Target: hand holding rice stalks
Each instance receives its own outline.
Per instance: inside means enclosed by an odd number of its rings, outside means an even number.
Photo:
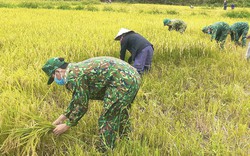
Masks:
[[[10,152],[14,152],[15,154],[22,155],[37,155],[36,151],[38,146],[42,143],[40,141],[42,137],[46,135],[47,133],[55,128],[51,123],[44,121],[43,121],[37,117],[31,118],[31,122],[30,120],[27,122],[31,123],[30,125],[22,126],[13,128],[13,127],[5,131],[0,134],[2,136],[6,136],[7,134],[7,137],[1,146],[0,151],[4,154],[9,154]]]

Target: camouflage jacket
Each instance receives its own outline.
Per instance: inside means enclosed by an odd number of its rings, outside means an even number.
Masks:
[[[225,35],[227,36],[229,29],[229,25],[227,23],[223,22],[217,22],[212,25],[208,26],[211,30],[212,28],[211,39],[212,40],[214,39],[219,40],[220,36],[224,36]]]
[[[249,26],[247,22],[237,22],[235,23],[234,24],[230,26],[230,32],[231,40],[234,41],[238,41],[240,37],[239,34],[245,34],[242,32],[246,31],[245,33],[246,35],[249,29]],[[245,37],[247,36],[242,36]]]
[[[172,22],[169,24],[169,29],[168,30],[170,31],[175,30],[180,32],[184,32],[187,26],[185,22],[181,20],[174,19],[170,21]]]
[[[126,92],[134,83],[132,82],[140,82],[140,76],[137,72],[135,68],[130,65],[122,60],[110,57],[96,57],[77,63],[70,63],[66,70],[66,88],[72,91],[73,95],[68,107],[64,113],[64,114],[69,120],[65,123],[69,126],[75,126],[85,113],[87,112],[89,99],[99,100],[103,100],[105,96],[111,96],[109,95],[105,95],[105,91],[110,87],[116,87],[119,92]]]

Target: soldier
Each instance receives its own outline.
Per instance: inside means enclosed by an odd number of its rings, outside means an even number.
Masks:
[[[103,100],[104,104],[102,113],[98,121],[100,138],[99,150],[105,151],[109,148],[113,149],[115,141],[117,136],[122,137],[126,137],[130,129],[129,114],[129,110],[134,99],[139,89],[141,79],[140,76],[134,67],[123,61],[112,57],[97,57],[76,63],[66,63],[63,58],[50,58],[42,68],[43,71],[49,76],[48,85],[54,81],[59,85],[65,85],[68,90],[72,91],[73,95],[68,107],[63,114],[56,119],[53,123],[57,127],[52,131],[57,135],[62,134],[72,126],[76,126],[78,122],[88,110],[88,102],[90,99],[99,100]]]
[[[229,30],[229,25],[227,23],[223,22],[217,22],[209,26],[205,27],[202,29],[203,33],[206,33],[211,35],[211,42],[214,38],[216,41],[216,42],[220,44],[220,48],[222,48],[223,50],[224,46]]]
[[[142,36],[139,34],[134,32],[134,31],[123,28],[121,28],[115,38],[115,40],[120,40],[121,49],[120,52],[120,58],[121,60],[125,60],[125,58],[126,50],[127,50],[131,53],[131,57],[127,61],[131,64],[133,60],[134,62],[133,66],[137,69],[138,73],[142,75],[145,71],[149,71],[151,67],[154,49],[152,44]]]
[[[170,31],[175,30],[180,32],[181,34],[184,33],[187,27],[186,23],[184,21],[176,19],[171,19],[173,20],[167,19],[165,19],[163,20],[164,26],[168,26],[169,27],[168,30]]]
[[[242,47],[246,46],[246,40],[249,28],[249,26],[247,22],[238,22],[234,23],[234,24],[230,26],[230,30],[229,33],[231,36],[231,41],[234,41],[236,45],[241,45]],[[239,40],[242,35],[242,40],[241,38],[242,43],[240,44]]]

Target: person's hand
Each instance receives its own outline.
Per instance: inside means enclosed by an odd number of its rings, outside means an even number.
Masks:
[[[59,119],[57,119],[51,124],[56,125],[58,125],[64,123],[62,122],[68,118],[64,115],[61,115],[57,118]]]
[[[56,120],[51,124],[56,125],[62,124],[62,121]]]
[[[59,135],[67,131],[67,130],[71,127],[66,125],[66,124],[61,124],[57,125],[55,129],[54,128],[53,132],[55,135]]]

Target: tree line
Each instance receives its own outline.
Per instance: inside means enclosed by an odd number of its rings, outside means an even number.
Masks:
[[[111,0],[116,2],[133,3],[142,3],[159,4],[177,5],[194,5],[211,6],[221,6],[223,7],[224,0]],[[250,7],[250,1],[244,0],[227,0],[227,5],[230,6],[231,4],[235,4],[236,7]]]

